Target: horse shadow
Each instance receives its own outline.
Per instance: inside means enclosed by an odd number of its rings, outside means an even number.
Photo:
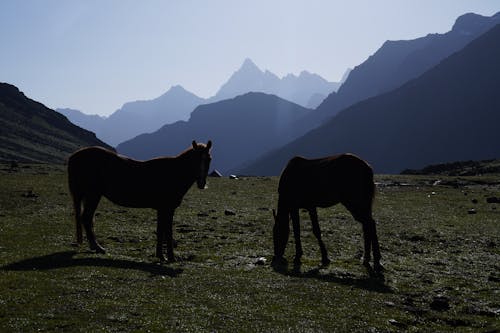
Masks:
[[[175,277],[182,273],[182,269],[176,269],[162,265],[144,262],[139,262],[123,259],[115,259],[95,257],[77,258],[73,257],[80,252],[74,251],[63,251],[37,257],[26,259],[0,267],[1,270],[16,271],[29,271],[38,270],[42,271],[81,266],[84,267],[110,267],[124,269],[138,270],[146,272],[152,275],[159,275]]]
[[[308,279],[315,279],[338,284],[380,293],[395,293],[390,287],[385,284],[385,277],[382,272],[376,272],[370,266],[366,267],[367,271],[367,276],[359,277],[349,274],[338,272],[322,273],[320,270],[326,266],[320,266],[307,271],[302,271],[302,267],[300,263],[294,262],[293,266],[290,270],[287,263],[280,263],[271,265],[274,271],[285,276]]]

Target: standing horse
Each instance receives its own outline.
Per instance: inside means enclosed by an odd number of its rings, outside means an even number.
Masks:
[[[322,262],[325,266],[330,263],[325,246],[321,238],[321,232],[318,222],[317,207],[329,207],[339,203],[343,204],[357,221],[362,222],[364,238],[364,264],[369,266],[371,247],[373,248],[374,266],[376,270],[382,269],[380,262],[381,258],[376,230],[376,223],[372,217],[372,206],[375,190],[372,168],[366,162],[351,154],[344,154],[336,156],[310,160],[300,157],[295,157],[290,160],[280,176],[279,189],[278,212],[273,211],[275,221],[273,232],[275,262],[284,261],[283,255],[288,241],[289,233],[289,219],[292,219],[296,251],[295,261],[299,262],[303,253],[300,237],[300,231],[299,208],[304,208],[308,210],[312,224],[313,232],[318,241],[322,257]]]
[[[70,156],[68,162],[68,182],[73,201],[76,224],[76,235],[78,244],[82,244],[82,224],[83,224],[90,247],[98,253],[105,253],[105,249],[97,242],[93,228],[93,218],[95,211],[102,196],[121,206],[140,208],[152,208],[157,210],[157,232],[156,255],[160,260],[165,261],[162,248],[163,243],[166,237],[168,260],[174,261],[172,233],[172,227],[174,211],[181,203],[184,196],[196,180],[199,189],[204,189],[211,159],[210,153],[211,141],[206,144],[197,144],[194,140],[191,147],[176,157],[164,157],[143,161],[138,161],[117,155],[115,152],[98,147],[90,147],[79,150]]]

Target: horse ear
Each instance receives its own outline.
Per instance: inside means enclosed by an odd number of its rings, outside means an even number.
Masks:
[[[208,150],[209,149],[212,147],[212,142],[213,141],[209,140],[206,146]]]
[[[197,144],[195,140],[193,140],[192,143],[193,149],[197,149]]]

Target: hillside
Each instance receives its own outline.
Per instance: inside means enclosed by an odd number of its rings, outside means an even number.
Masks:
[[[14,86],[6,83],[0,83],[0,161],[40,162],[59,163],[64,163],[68,155],[83,146],[96,145],[108,147],[106,144],[96,138],[95,134],[81,128],[73,124],[64,116],[27,97]]]
[[[430,165],[418,170],[409,169],[403,170],[401,174],[412,175],[435,175],[458,176],[474,176],[492,174],[500,174],[500,159],[490,159],[492,160],[471,161],[473,160],[465,161],[460,161]]]
[[[364,62],[353,69],[344,83],[337,92],[328,96],[316,110],[301,121],[312,128],[317,126],[343,109],[363,100],[392,90],[399,87],[410,80],[416,78],[455,52],[461,49],[473,40],[500,22],[500,12],[490,18],[471,13],[460,16],[450,31],[443,34],[432,34],[412,40],[388,41]]]
[[[405,169],[417,169],[428,165],[450,161],[490,159],[500,156],[500,132],[497,127],[500,122],[500,95],[497,90],[500,84],[500,24],[492,29],[418,78],[391,92],[366,100],[348,108],[321,126],[282,148],[278,149],[245,168],[240,168],[239,172],[247,174],[278,174],[288,159],[295,155],[320,156],[343,152],[353,152],[368,160],[378,173],[398,173]]]
[[[248,160],[254,159],[269,150],[284,144],[304,133],[301,128],[295,127],[295,121],[306,114],[310,110],[272,95],[260,93],[248,93],[235,98],[197,107],[187,122],[182,121],[172,124],[163,126],[160,130],[150,134],[144,134],[118,145],[117,152],[139,159],[147,159],[161,155],[175,155],[186,148],[192,140],[207,142],[208,138],[214,142],[212,167],[224,172]]]

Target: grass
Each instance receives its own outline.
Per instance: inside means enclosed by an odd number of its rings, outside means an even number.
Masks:
[[[0,172],[0,332],[59,331],[102,331],[106,332],[163,331],[196,332],[207,331],[306,332],[310,331],[391,332],[405,331],[414,332],[500,332],[500,204],[486,204],[486,196],[500,196],[500,176],[491,175],[487,177],[377,176],[378,190],[374,207],[385,270],[383,276],[374,276],[361,265],[362,242],[361,227],[342,206],[319,210],[322,233],[332,261],[329,267],[320,267],[320,254],[306,213],[302,213],[302,238],[305,253],[300,267],[275,270],[269,264],[272,257],[272,210],[277,200],[277,178],[209,179],[209,190],[202,191],[192,188],[174,217],[174,235],[178,243],[175,253],[178,259],[175,263],[161,264],[154,258],[155,230],[155,212],[151,210],[124,208],[102,200],[96,218],[96,236],[108,251],[106,255],[97,255],[88,251],[88,246],[73,247],[74,226],[64,167],[49,165],[22,165],[15,173],[5,166]],[[286,257],[292,261],[294,248],[292,238],[287,248]],[[433,185],[438,180],[447,185]]]

